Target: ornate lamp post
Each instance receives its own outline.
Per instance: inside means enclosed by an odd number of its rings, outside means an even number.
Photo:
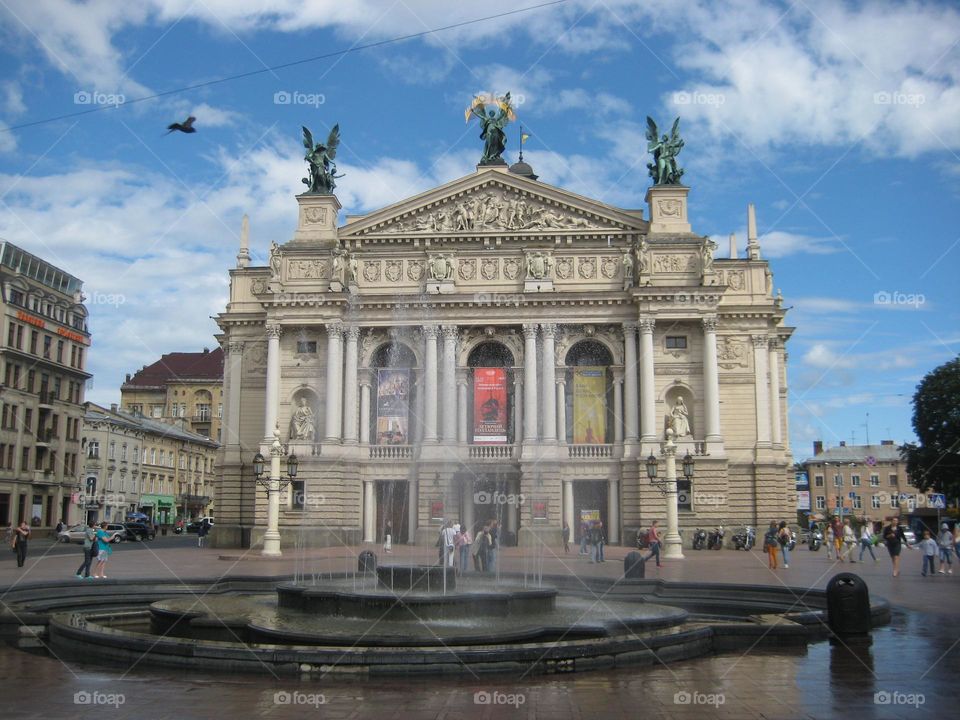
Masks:
[[[278,426],[274,433],[274,439],[270,449],[270,474],[269,478],[263,478],[264,464],[263,454],[257,453],[253,461],[254,471],[258,484],[266,488],[268,495],[268,508],[267,527],[264,537],[262,555],[269,557],[280,557],[282,553],[280,547],[281,538],[279,528],[280,492],[296,478],[298,467],[298,460],[295,454],[287,456],[287,478],[281,478],[281,459],[286,453],[286,449],[280,441]]]
[[[666,440],[662,447],[666,468],[666,480],[657,480],[658,460],[652,453],[645,462],[649,480],[667,497],[667,532],[664,544],[664,557],[670,559],[685,559],[682,550],[682,541],[679,534],[678,517],[678,495],[676,471],[676,446],[673,440],[674,431],[668,428],[666,432]],[[682,463],[684,476],[689,479],[693,477],[693,459],[688,452]]]

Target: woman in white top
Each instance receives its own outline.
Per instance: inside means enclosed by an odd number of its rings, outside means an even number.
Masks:
[[[873,545],[873,535],[872,528],[870,523],[865,523],[861,530],[860,541],[861,549],[860,547],[859,559],[862,563],[865,550],[868,550],[875,562],[879,562],[874,552]]]

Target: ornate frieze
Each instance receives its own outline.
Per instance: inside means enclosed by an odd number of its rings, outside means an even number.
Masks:
[[[653,267],[655,272],[664,273],[695,272],[698,268],[698,261],[696,256],[691,254],[656,254],[653,260]]]
[[[481,275],[483,279],[490,281],[498,279],[500,274],[499,267],[499,258],[484,258],[481,262]]]
[[[408,279],[415,282],[419,282],[423,278],[425,270],[425,262],[418,260],[408,260],[406,272]]]
[[[469,259],[461,259],[459,263],[458,276],[465,281],[472,281],[476,276],[476,269],[477,261],[474,257]]]
[[[522,231],[552,229],[611,229],[612,225],[600,223],[596,218],[586,217],[566,208],[556,206],[509,189],[497,189],[448,199],[404,219],[389,223],[373,231],[380,233],[402,233],[504,231],[518,232]]]
[[[386,279],[391,282],[394,283],[398,282],[402,276],[402,260],[387,260],[385,264],[385,269],[384,274]]]
[[[604,278],[608,279],[612,279],[616,278],[620,270],[621,264],[625,264],[628,260],[631,264],[632,271],[632,258],[627,252],[622,256],[622,260],[614,256],[605,256],[601,258],[600,263],[601,273]]]
[[[596,271],[597,267],[595,258],[591,257],[582,257],[578,259],[578,275],[583,279],[594,279],[596,276]]]
[[[746,348],[746,344],[741,340],[731,337],[722,336],[717,338],[717,349],[718,365],[722,368],[729,370],[737,368],[745,368],[749,366],[749,355]]]
[[[362,274],[364,279],[368,282],[373,283],[379,281],[381,274],[381,261],[375,261],[367,260],[363,262],[363,267]]]
[[[292,259],[288,261],[287,276],[288,279],[323,279],[327,278],[328,266],[325,260],[321,259]]]
[[[562,257],[557,259],[556,264],[556,275],[558,279],[566,280],[572,277],[573,273],[573,259],[568,257]]]
[[[430,279],[439,282],[448,281],[453,279],[454,271],[454,265],[453,256],[448,254],[432,254],[428,256],[427,269]]]
[[[512,258],[505,258],[503,264],[503,272],[506,279],[515,280],[520,276],[521,270],[521,265],[519,259],[510,257]]]

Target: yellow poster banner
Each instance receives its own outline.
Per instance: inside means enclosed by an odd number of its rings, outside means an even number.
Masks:
[[[574,368],[573,399],[573,443],[578,444],[601,444],[605,442],[606,428],[606,368],[585,366]]]

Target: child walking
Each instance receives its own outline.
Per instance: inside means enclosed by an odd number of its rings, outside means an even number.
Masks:
[[[923,540],[918,544],[923,554],[923,561],[922,576],[926,577],[928,568],[931,575],[936,573],[935,564],[935,560],[938,553],[938,544],[932,539],[930,531],[925,530],[923,534]]]

